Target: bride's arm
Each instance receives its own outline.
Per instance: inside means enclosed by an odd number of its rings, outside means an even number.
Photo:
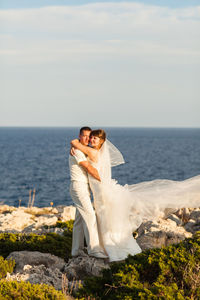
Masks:
[[[96,180],[101,181],[99,174],[97,169],[92,166],[88,161],[82,161],[79,163],[86,171],[86,172],[96,179]]]
[[[97,158],[97,150],[94,149],[88,146],[82,145],[79,141],[78,139],[75,139],[71,141],[71,145],[76,148],[78,149],[88,156],[92,161],[96,162]]]

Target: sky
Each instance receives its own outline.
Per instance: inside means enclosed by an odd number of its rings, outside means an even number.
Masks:
[[[103,127],[107,126],[132,127],[200,127],[200,0],[165,0],[121,1],[45,0],[0,0],[0,126],[80,126]]]

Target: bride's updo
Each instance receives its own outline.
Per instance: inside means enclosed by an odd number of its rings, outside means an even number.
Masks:
[[[90,134],[90,137],[95,136],[100,138],[100,142],[101,144],[100,148],[102,146],[106,139],[106,132],[102,129],[98,129],[96,130],[92,130]]]

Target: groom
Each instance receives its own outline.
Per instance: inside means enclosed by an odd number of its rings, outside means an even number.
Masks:
[[[77,149],[73,149],[73,155],[69,155],[69,165],[71,178],[70,191],[71,197],[76,207],[76,212],[74,224],[73,228],[72,245],[72,256],[75,257],[80,255],[84,255],[84,236],[86,241],[88,254],[95,257],[100,258],[108,258],[104,251],[100,245],[99,240],[99,236],[97,226],[97,222],[95,212],[91,202],[91,197],[88,178],[87,172],[96,179],[100,181],[100,178],[98,172],[87,160],[86,155]],[[79,135],[79,140],[83,145],[88,146],[90,134],[92,129],[88,127],[81,127]]]

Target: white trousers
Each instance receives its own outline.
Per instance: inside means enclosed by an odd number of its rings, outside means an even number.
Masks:
[[[70,191],[71,197],[76,207],[76,212],[74,224],[73,228],[72,245],[72,256],[78,255],[79,251],[84,248],[84,236],[85,236],[87,247],[88,254],[96,253],[103,250],[99,243],[99,238],[97,226],[97,221],[95,212],[91,202],[91,199],[89,186],[87,183],[76,181],[72,181],[70,187]]]

